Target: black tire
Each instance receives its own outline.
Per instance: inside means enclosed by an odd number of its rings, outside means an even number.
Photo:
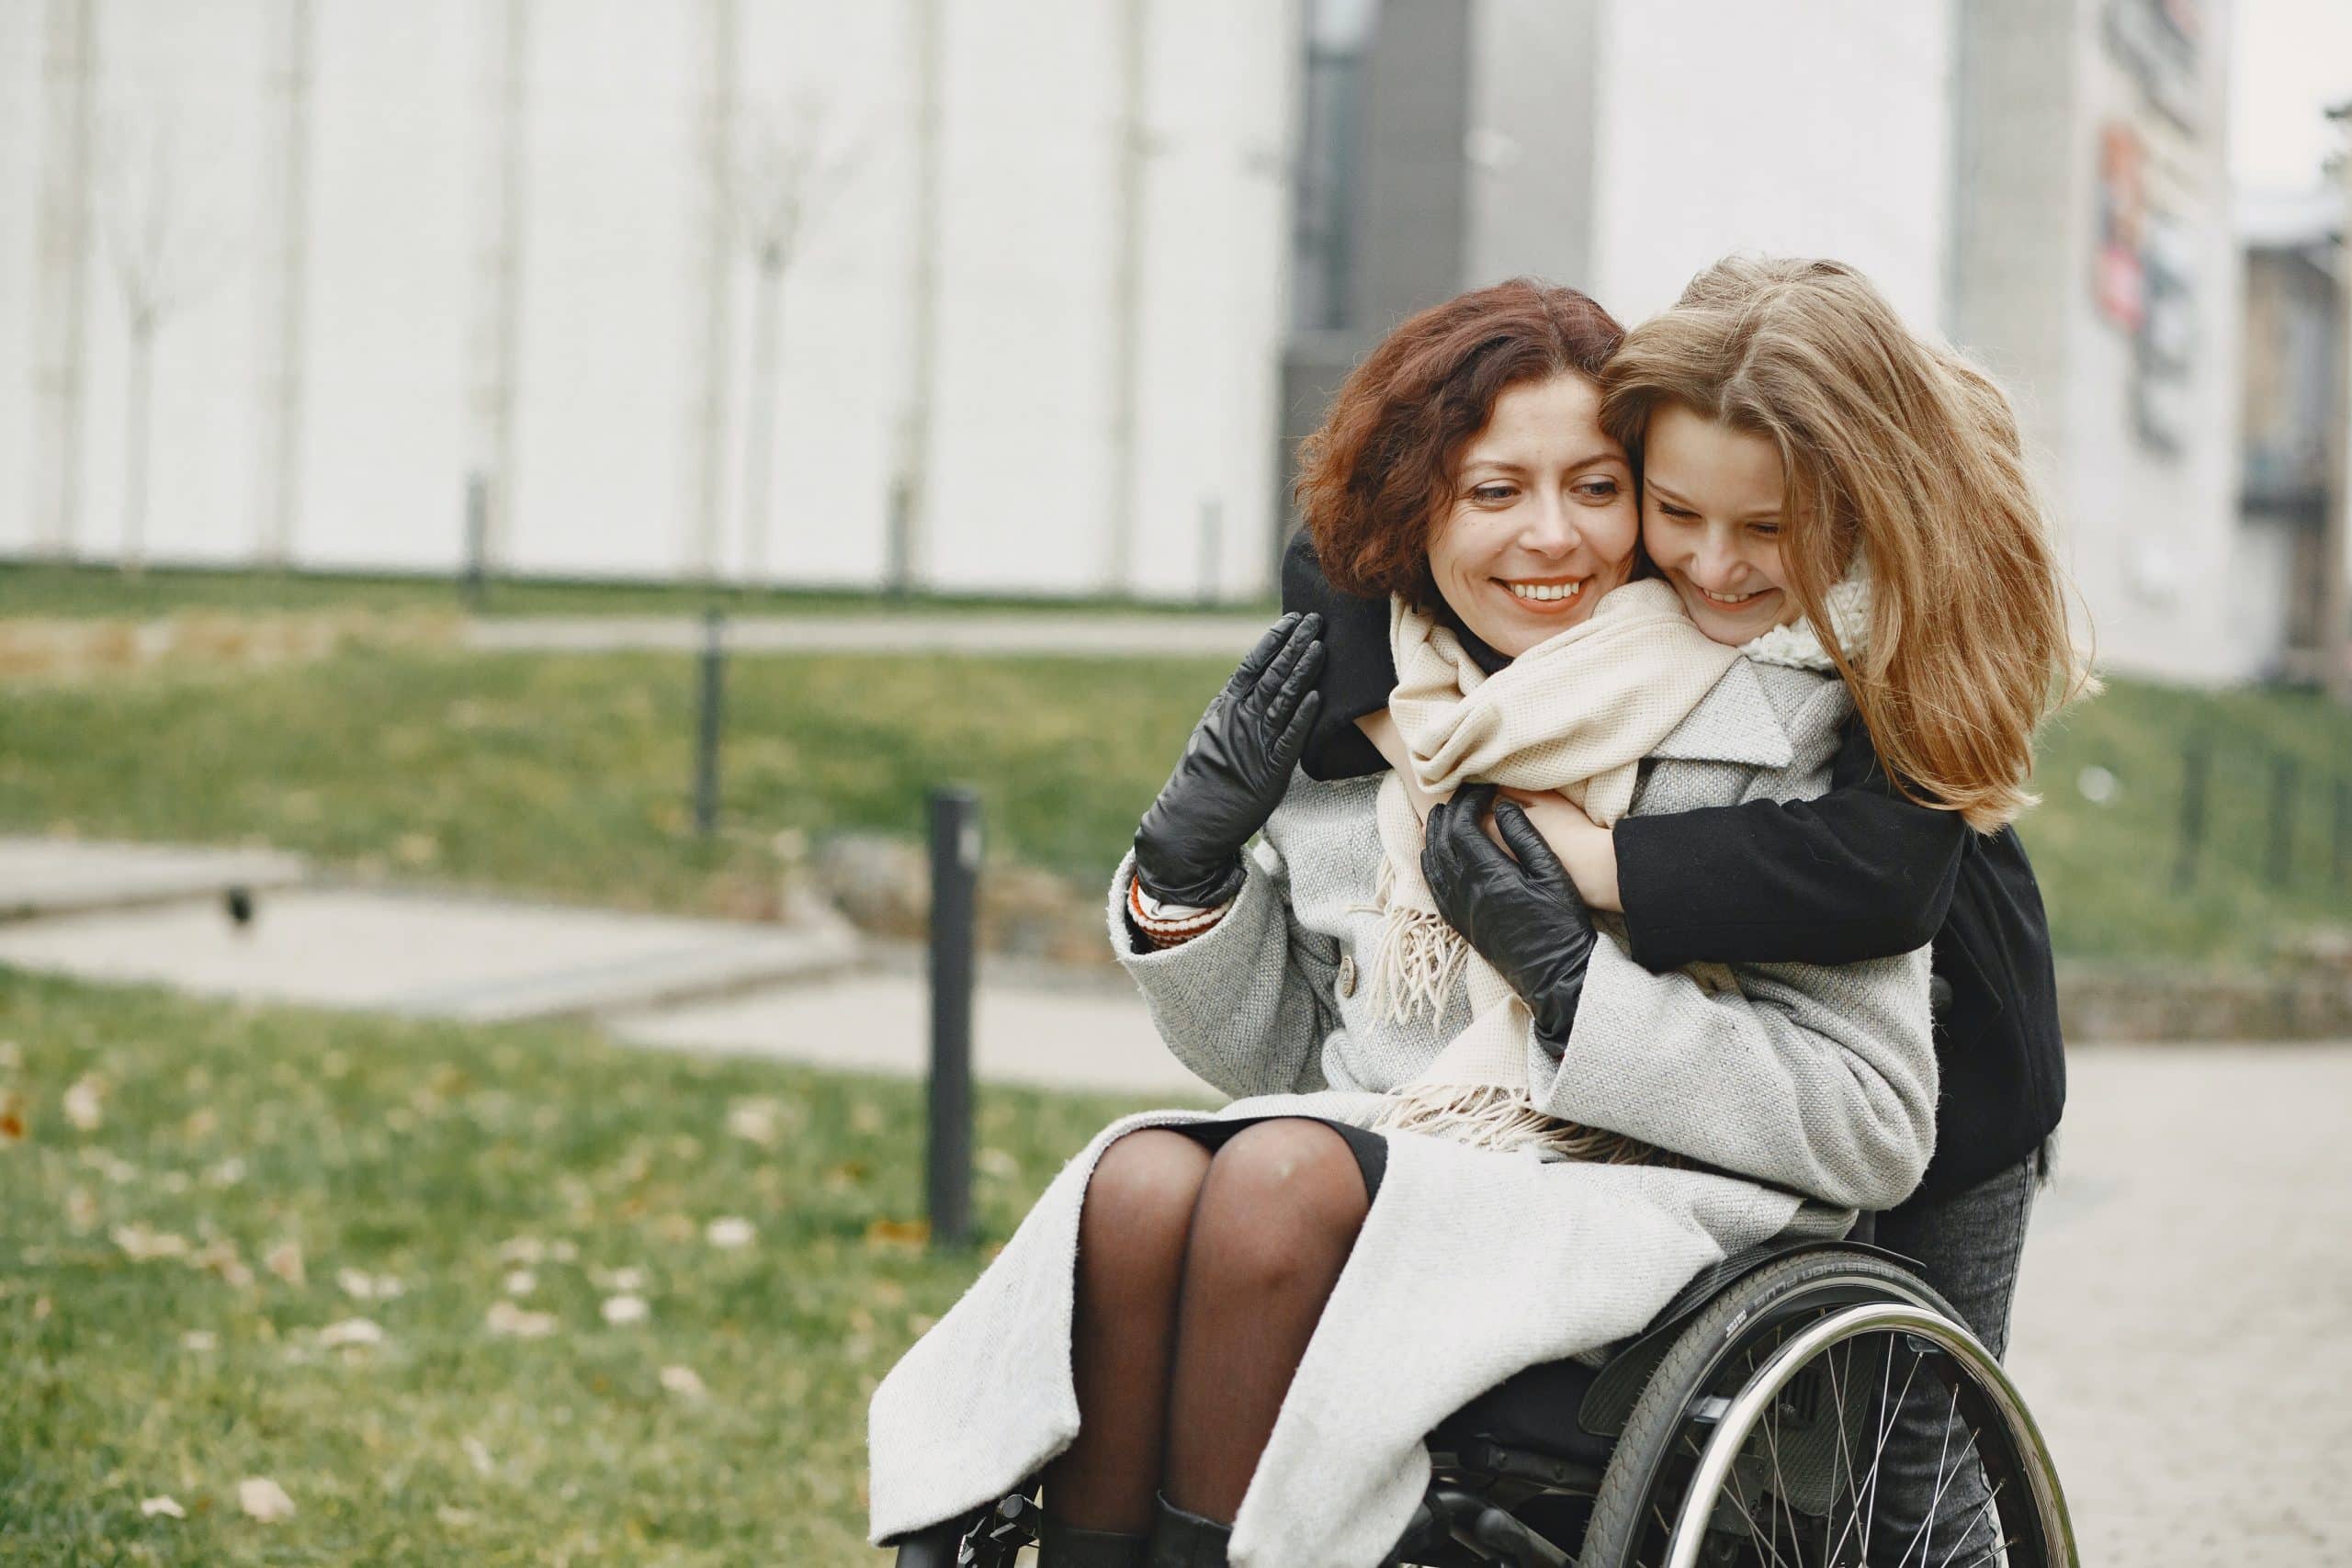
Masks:
[[[1656,1568],[1664,1562],[1668,1525],[1689,1485],[1708,1426],[1698,1411],[1702,1402],[1721,1403],[1746,1384],[1758,1365],[1797,1329],[1849,1307],[1893,1302],[1917,1307],[1957,1325],[1959,1315],[1916,1276],[1885,1258],[1860,1250],[1834,1249],[1803,1254],[1765,1265],[1717,1295],[1676,1339],[1644,1389],[1608,1464],[1578,1562],[1581,1568]],[[2047,1459],[2030,1420],[2009,1419],[1964,1362],[1913,1337],[1887,1334],[1885,1358],[1909,1354],[1914,1372],[1936,1355],[1934,1374],[1971,1420],[1970,1431],[1987,1479],[2006,1473],[2016,1484],[1996,1490],[1986,1511],[1995,1531],[2007,1538],[2011,1568],[2072,1568],[2072,1546],[2060,1500],[2055,1532],[2034,1501],[2029,1475],[2048,1478]],[[1707,1539],[1723,1549],[1707,1560],[1744,1563],[1758,1555],[1711,1531]],[[1862,1480],[1849,1477],[1856,1511],[1861,1504]],[[1797,1551],[1793,1527],[1791,1555],[1810,1562],[1819,1554]],[[1842,1532],[1826,1555],[1844,1562]],[[1841,1495],[1832,1482],[1831,1510]],[[1832,1427],[1849,1426],[1842,1414]]]

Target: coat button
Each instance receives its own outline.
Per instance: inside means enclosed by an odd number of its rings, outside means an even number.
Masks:
[[[1337,983],[1337,992],[1342,998],[1351,998],[1354,995],[1357,985],[1357,969],[1352,954],[1343,955],[1339,972]]]

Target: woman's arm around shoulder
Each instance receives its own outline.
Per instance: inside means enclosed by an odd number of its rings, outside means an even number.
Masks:
[[[1959,815],[1905,798],[1882,766],[1860,716],[1849,719],[1832,769],[1830,792],[1811,800],[1761,801],[1623,819],[1613,830],[1614,872],[1633,957],[1657,972],[1697,963],[1788,962],[1832,964],[1894,956],[1928,944],[1946,919],[1972,830]]]

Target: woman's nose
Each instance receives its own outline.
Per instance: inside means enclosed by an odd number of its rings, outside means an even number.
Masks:
[[[1581,542],[1581,534],[1568,507],[1559,496],[1549,494],[1536,495],[1521,536],[1522,547],[1536,554],[1563,555],[1574,550]]]
[[[1714,536],[1712,531],[1700,544],[1688,570],[1690,576],[1702,586],[1717,592],[1732,592],[1744,571],[1744,565],[1732,541]]]

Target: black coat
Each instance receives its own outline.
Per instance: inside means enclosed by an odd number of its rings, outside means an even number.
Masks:
[[[1634,958],[1657,972],[1700,961],[1844,963],[1893,955],[1931,942],[1940,1089],[1936,1152],[1918,1195],[1945,1198],[2028,1157],[2057,1125],[2064,1106],[2065,1075],[2048,929],[2036,879],[2014,829],[1980,836],[1956,815],[1905,800],[1883,770],[1863,723],[1850,721],[1826,795],[1806,802],[1760,803],[1622,819],[1613,830],[1621,894]],[[1339,593],[1325,581],[1303,533],[1284,555],[1283,608],[1318,610],[1327,621],[1322,713],[1303,765],[1317,779],[1357,776],[1387,767],[1353,720],[1385,706],[1396,676],[1387,650],[1387,604]]]

